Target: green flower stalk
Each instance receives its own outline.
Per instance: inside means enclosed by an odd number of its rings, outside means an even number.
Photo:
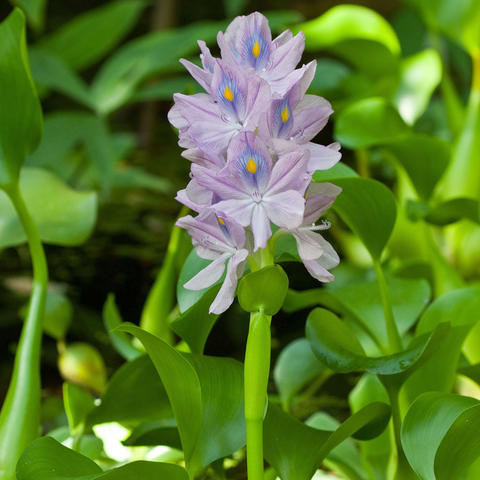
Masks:
[[[42,332],[42,325],[45,307],[48,279],[48,273],[45,255],[38,231],[28,211],[18,186],[5,189],[16,210],[27,237],[33,266],[33,283],[29,306],[16,354],[12,378],[8,390],[0,415],[0,480],[16,480],[15,469],[18,458],[27,445],[40,434],[40,397],[41,393],[40,374],[40,355]]]

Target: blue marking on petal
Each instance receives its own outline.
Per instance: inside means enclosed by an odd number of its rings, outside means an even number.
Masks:
[[[233,78],[223,73],[222,78],[217,90],[217,98],[222,108],[228,112],[238,120],[242,117],[245,106],[245,96],[241,91],[237,82],[234,78]]]
[[[278,138],[288,138],[292,126],[293,118],[293,113],[289,103],[288,95],[286,98],[280,101],[275,102],[273,107],[272,116],[273,114],[272,123],[272,128],[274,136]]]
[[[246,63],[258,71],[266,67],[268,63],[270,55],[270,45],[261,34],[259,31],[255,30],[243,43],[241,52],[240,53]]]
[[[249,189],[251,193],[257,192],[261,194],[268,183],[270,172],[269,164],[265,158],[257,151],[248,146],[238,158],[236,162],[236,167],[241,179],[243,180],[245,186]]]

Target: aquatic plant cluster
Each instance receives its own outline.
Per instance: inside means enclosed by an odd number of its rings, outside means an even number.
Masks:
[[[330,282],[334,277],[328,270],[339,263],[339,256],[319,232],[329,227],[327,222],[316,223],[342,190],[333,184],[311,182],[314,171],[330,169],[341,157],[339,143],[324,146],[311,141],[325,125],[333,111],[329,102],[320,96],[305,94],[315,74],[316,60],[297,68],[306,40],[302,31],[294,36],[287,30],[273,40],[266,16],[256,12],[246,16],[237,17],[217,39],[222,58],[214,58],[205,43],[199,40],[202,68],[186,60],[180,60],[206,92],[192,95],[174,94],[175,103],[169,113],[168,119],[179,131],[179,145],[185,149],[182,155],[191,162],[191,180],[185,189],[178,192],[177,199],[199,215],[188,215],[178,220],[177,225],[189,231],[198,256],[213,261],[184,285],[187,289],[198,290],[214,285],[226,273],[222,286],[210,309],[212,313],[223,313],[233,301],[238,278],[242,275],[246,262],[256,266],[265,266],[265,249],[272,255],[276,240],[281,234],[290,234],[295,238],[299,256],[311,275],[322,282]]]

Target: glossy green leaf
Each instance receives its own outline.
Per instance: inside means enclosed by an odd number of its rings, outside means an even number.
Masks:
[[[183,354],[151,334],[131,324],[122,324],[121,329],[136,336],[143,344],[151,358],[166,389],[176,419],[188,470],[191,476],[214,461],[230,454],[242,447],[245,441],[245,423],[243,413],[243,380],[241,364],[231,359],[195,355]]]
[[[384,318],[384,313],[377,281],[354,281],[343,286],[337,286],[338,279],[329,289],[322,288],[299,291],[289,290],[283,309],[288,312],[292,312],[316,306],[322,306],[342,315],[344,319],[356,333],[361,341],[363,347],[369,350],[369,344],[364,342],[366,333],[370,338],[370,345],[372,340],[377,344],[377,348],[387,344],[387,335]],[[425,308],[431,295],[429,284],[424,279],[402,278],[387,276],[387,281],[395,320],[401,336],[407,332]]]
[[[94,403],[94,399],[91,395],[81,388],[71,383],[65,382],[63,385],[63,395],[65,410],[67,416],[70,432],[72,436],[82,432],[84,424],[88,414],[92,411],[95,405]]]
[[[40,45],[56,54],[68,65],[75,70],[83,69],[93,64],[99,60],[125,37],[137,22],[140,14],[147,4],[144,0],[117,0],[88,11],[79,16],[42,40]]]
[[[332,208],[339,214],[342,219],[361,240],[374,260],[378,260],[390,237],[395,223],[396,215],[396,203],[392,192],[384,185],[376,180],[360,178],[344,178],[336,180],[335,184],[342,188],[342,192],[337,198]]]
[[[182,448],[179,433],[174,419],[170,420],[152,422],[140,425],[133,430],[131,435],[122,443],[127,446],[156,446],[160,445],[167,446],[181,450]]]
[[[417,368],[435,351],[448,333],[448,325],[442,323],[433,333],[423,335],[413,340],[406,350],[393,354],[377,357],[368,357],[365,353],[354,333],[346,324],[330,311],[318,308],[311,312],[307,319],[306,334],[314,354],[327,366],[335,372],[344,373],[355,371],[365,371],[382,375],[394,375],[404,373],[411,374]]]
[[[37,48],[30,51],[30,63],[32,74],[36,84],[41,87],[57,91],[67,96],[88,107],[92,107],[91,97],[87,86],[81,78],[74,72],[70,68],[63,60],[54,53],[44,49]]]
[[[430,392],[422,395],[412,404],[403,422],[401,434],[403,447],[409,463],[422,480],[461,480],[467,469],[480,455],[480,444],[478,433],[480,426],[480,402],[473,398],[446,393]]]
[[[422,393],[430,391],[450,392],[454,385],[457,367],[461,352],[462,346],[470,330],[480,319],[480,287],[470,287],[469,288],[457,289],[443,295],[434,301],[424,313],[419,322],[415,333],[416,337],[427,334],[433,331],[443,322],[449,322],[451,326],[449,333],[435,352],[412,374],[403,387],[401,397],[405,406],[409,404]]]
[[[438,226],[445,226],[459,221],[463,219],[467,219],[475,223],[480,223],[480,208],[478,200],[470,198],[457,198],[438,203],[434,205],[430,205],[420,202],[408,201],[406,207],[406,211],[409,218],[413,221],[422,220],[430,224]]]
[[[350,167],[343,163],[338,163],[331,168],[327,170],[317,170],[314,174],[313,179],[317,182],[322,182],[335,181],[336,179],[343,178],[358,177],[358,174]]]
[[[355,442],[352,438],[348,438],[331,450],[323,462],[327,468],[338,474],[343,478],[354,480],[365,480],[366,477],[362,467],[362,461]],[[339,427],[340,423],[333,417],[324,412],[318,412],[308,418],[305,422],[308,426],[322,430],[330,431],[334,431]]]
[[[121,355],[127,360],[133,360],[143,353],[135,347],[130,340],[130,338],[124,332],[115,331],[115,328],[119,326],[123,321],[115,301],[115,297],[113,294],[109,294],[103,308],[103,312],[102,313],[104,325],[113,346],[117,351]]]
[[[260,270],[249,273],[243,277],[239,283],[238,290],[238,299],[241,306],[245,311],[252,313],[259,311],[263,311],[266,315],[274,315],[281,309],[288,290],[288,277],[282,268],[278,265],[266,266]]]
[[[314,355],[306,338],[299,338],[287,345],[280,354],[275,365],[274,372],[274,380],[281,397],[283,406],[288,408],[294,395],[298,393],[315,378],[320,377],[326,379],[329,375],[329,371]]]
[[[377,402],[369,405],[349,418],[334,431],[316,429],[308,426],[280,410],[277,406],[270,404],[264,423],[264,446],[265,458],[283,480],[310,480],[329,452],[351,436],[364,439],[375,437],[383,431],[390,419],[390,407],[386,404]]]
[[[413,125],[415,122],[426,109],[430,99],[434,91],[440,83],[442,76],[442,62],[439,53],[435,50],[429,48],[403,60],[401,65],[400,74],[400,83],[397,91],[395,95],[394,102],[401,116],[407,124]]]
[[[146,354],[126,363],[115,372],[108,384],[105,392],[101,399],[101,404],[94,409],[88,416],[88,425],[93,425],[115,421],[129,425],[136,426],[144,422],[169,420],[173,417],[170,405],[165,390],[152,362]]]
[[[23,13],[19,9],[15,9],[0,25],[0,43],[2,50],[0,57],[0,187],[17,182],[23,162],[27,153],[33,151],[39,144],[42,134],[43,124],[41,108],[31,75],[28,60],[25,36],[25,21]]]
[[[214,286],[207,291],[199,300],[198,302],[172,321],[170,324],[171,329],[181,337],[189,346],[192,352],[202,354],[208,337],[219,315],[209,313],[209,308],[218,293],[220,286]]]
[[[97,212],[97,193],[75,191],[63,183],[53,174],[45,170],[26,166],[21,172],[20,187],[26,203],[39,231],[41,237],[44,242],[64,246],[78,245],[84,242],[91,233],[95,225]],[[15,211],[6,194],[0,192],[0,246],[4,247],[22,244],[26,241],[25,234]]]
[[[376,145],[387,143],[395,140],[410,132],[410,130],[395,108],[387,99],[377,97],[359,100],[351,104],[338,115],[335,125],[335,137],[343,146],[354,149],[370,147]]]
[[[331,49],[336,53],[359,67],[372,72],[391,70],[400,52],[400,45],[393,29],[385,19],[374,11],[368,8],[356,5],[340,5],[332,8],[318,18],[301,24],[296,27],[296,31],[301,31],[305,32],[307,50]],[[375,62],[367,61],[369,55],[375,56]],[[387,65],[387,69],[382,69],[383,65]]]
[[[445,171],[449,163],[452,151],[451,146],[448,142],[434,137],[420,134],[411,134],[390,142],[384,148],[391,153],[405,171],[410,179],[418,195],[422,198],[428,200],[433,193],[435,187]]]
[[[67,480],[79,479],[86,480],[134,480],[140,478],[147,480],[155,480],[162,478],[173,480],[189,480],[187,472],[182,468],[176,465],[156,462],[137,461],[103,472],[97,464],[88,458],[65,447],[50,437],[42,437],[31,444],[24,452],[17,465],[17,480]]]
[[[392,444],[391,430],[387,429],[376,438],[366,441],[360,442],[359,446],[361,453],[364,467],[367,471],[370,479],[375,480],[384,480],[390,459]],[[389,403],[389,399],[387,391],[377,375],[368,373],[363,375],[349,395],[349,402],[352,413],[355,413],[373,402],[380,402]]]
[[[39,31],[43,30],[45,18],[45,13],[47,2],[47,0],[11,0],[12,4],[17,6],[23,10],[27,18],[28,23],[34,30]]]

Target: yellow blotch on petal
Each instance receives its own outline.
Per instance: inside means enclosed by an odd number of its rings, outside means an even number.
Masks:
[[[286,105],[284,109],[281,112],[281,118],[283,123],[286,123],[289,119],[289,114],[288,105]]]
[[[246,170],[251,173],[254,174],[256,173],[257,169],[257,163],[250,157],[248,162],[246,166]]]
[[[225,225],[225,222],[222,218],[218,217],[217,217],[219,224],[223,226]]]
[[[252,52],[255,58],[256,58],[260,55],[261,49],[261,48],[258,42],[255,42],[252,48]]]
[[[233,94],[233,93],[228,86],[226,87],[225,87],[223,95],[228,101],[232,102],[234,97]]]
[[[309,195],[309,194],[307,191],[304,196],[304,199],[307,200]]]

